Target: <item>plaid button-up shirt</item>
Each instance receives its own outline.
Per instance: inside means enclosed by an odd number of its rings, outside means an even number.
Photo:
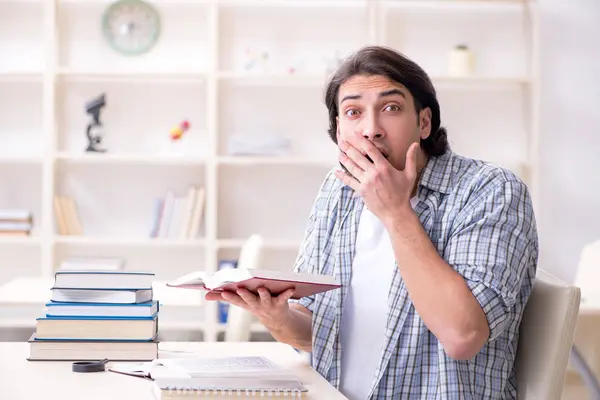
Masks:
[[[442,156],[430,158],[421,176],[417,193],[419,201],[414,209],[432,242],[443,259],[462,276],[485,313],[490,327],[490,339],[475,357],[466,361],[450,358],[416,312],[397,267],[390,286],[388,307],[385,311],[387,318],[384,348],[372,382],[370,399],[516,399],[516,385],[514,361],[517,350],[519,324],[532,287],[537,267],[538,243],[535,219],[528,190],[522,181],[506,170],[448,152]],[[336,178],[332,170],[321,187],[311,211],[303,243],[294,267],[295,271],[334,275],[341,281],[342,288],[295,301],[312,311],[312,366],[336,388],[340,384],[342,348],[339,333],[344,301],[351,279],[353,258],[360,215],[364,204],[354,191]],[[388,281],[372,290],[386,290]]]

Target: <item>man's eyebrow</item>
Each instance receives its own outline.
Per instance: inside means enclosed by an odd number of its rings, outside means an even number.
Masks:
[[[356,100],[361,98],[361,95],[349,95],[345,96],[341,99],[340,104],[347,100]]]
[[[399,95],[405,98],[406,98],[404,92],[398,89],[392,89],[390,90],[384,91],[379,94],[379,97],[384,97],[394,95]]]
[[[389,89],[391,90],[384,91],[380,93],[379,92],[379,97],[385,97],[395,95],[399,95],[405,98],[406,97],[404,92],[399,89]],[[359,94],[355,95],[347,95],[342,98],[340,102],[340,104],[347,100],[357,100],[363,97]]]

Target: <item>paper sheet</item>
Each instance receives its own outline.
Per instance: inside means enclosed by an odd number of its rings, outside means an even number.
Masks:
[[[257,356],[249,356],[245,357],[225,357],[203,358],[169,358],[160,360],[161,364],[171,370],[185,373],[191,376],[205,376],[209,375],[213,376],[224,375],[260,375],[286,372],[281,367],[266,358]]]
[[[289,377],[289,372],[266,358],[257,356],[249,356],[245,357],[218,357],[206,358],[200,357],[166,358],[138,364],[122,363],[111,365],[108,369],[113,372],[150,379],[155,379],[165,377],[189,377],[227,376],[231,377],[238,376],[266,376]]]

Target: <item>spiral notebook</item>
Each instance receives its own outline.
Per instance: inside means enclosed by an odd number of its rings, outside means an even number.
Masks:
[[[154,381],[154,394],[157,399],[162,400],[193,399],[206,399],[209,395],[211,399],[226,398],[262,397],[268,399],[302,399],[308,391],[301,382],[292,377],[276,375],[272,377],[214,377],[172,378],[159,378]]]

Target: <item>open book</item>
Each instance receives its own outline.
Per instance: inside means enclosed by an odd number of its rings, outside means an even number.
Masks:
[[[304,274],[271,270],[267,270],[236,268],[224,268],[212,274],[207,274],[202,271],[194,272],[183,276],[167,284],[166,286],[195,289],[201,289],[211,291],[235,291],[239,288],[244,288],[256,293],[259,287],[266,287],[273,297],[290,288],[296,289],[292,298],[296,299],[338,288],[342,285],[331,275]]]

